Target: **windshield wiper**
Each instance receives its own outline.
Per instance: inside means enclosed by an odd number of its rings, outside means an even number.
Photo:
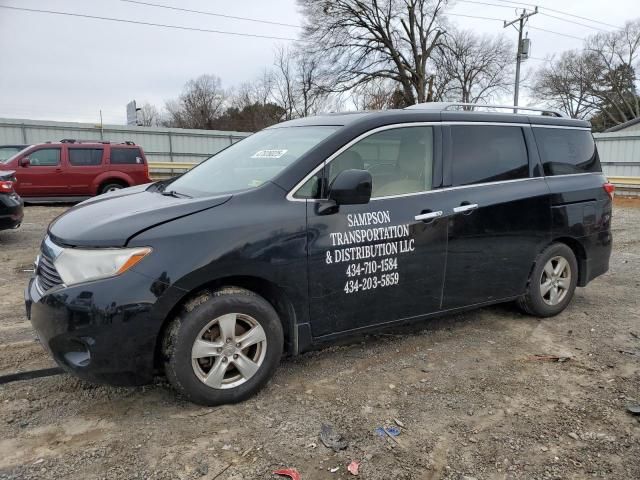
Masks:
[[[186,194],[182,193],[180,193],[174,190],[170,190],[166,191],[167,190],[163,190],[159,193],[164,196],[169,196],[177,198],[192,198],[192,197]]]

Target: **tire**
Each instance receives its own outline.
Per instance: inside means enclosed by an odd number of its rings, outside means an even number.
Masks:
[[[174,318],[168,327],[163,339],[164,364],[166,376],[175,389],[192,402],[209,406],[240,402],[255,394],[266,384],[279,364],[283,349],[284,339],[282,324],[274,308],[263,298],[247,290],[233,287],[213,292],[204,292],[184,306],[181,313]],[[245,345],[240,341],[245,338]]]
[[[574,252],[564,243],[554,243],[544,249],[538,257],[530,276],[525,294],[517,302],[519,306],[525,313],[541,317],[549,317],[557,315],[565,309],[570,302],[574,294],[578,278],[578,265]]]
[[[101,187],[100,192],[100,194],[108,193],[109,192],[116,191],[127,187],[123,185],[124,184],[113,182],[112,183],[108,183]]]

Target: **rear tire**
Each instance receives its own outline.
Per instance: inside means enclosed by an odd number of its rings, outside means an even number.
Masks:
[[[112,182],[108,183],[101,187],[100,192],[100,194],[116,191],[121,189],[126,188],[126,186],[120,183]]]
[[[574,252],[564,243],[553,243],[542,251],[538,257],[529,279],[526,293],[517,302],[519,306],[525,313],[541,317],[555,316],[564,310],[570,302],[574,294],[578,278],[578,265]]]
[[[209,406],[240,402],[252,396],[264,386],[271,377],[280,362],[284,341],[282,324],[274,308],[263,298],[248,290],[228,287],[215,292],[204,292],[184,306],[182,311],[171,323],[167,329],[163,341],[164,364],[166,376],[175,389],[192,402]]]

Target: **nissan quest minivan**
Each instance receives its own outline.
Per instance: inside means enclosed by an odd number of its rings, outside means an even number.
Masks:
[[[510,107],[504,113],[486,112],[474,105],[430,103],[389,111],[324,115],[285,122],[259,132],[227,148],[178,178],[107,193],[77,205],[51,223],[25,294],[27,312],[45,348],[65,370],[91,381],[122,385],[142,384],[163,372],[176,389],[193,402],[210,405],[241,401],[259,390],[273,374],[283,354],[294,355],[333,340],[382,327],[513,300],[528,314],[546,318],[565,310],[576,290],[607,271],[612,244],[611,223],[613,187],[602,173],[589,123],[546,111]]]

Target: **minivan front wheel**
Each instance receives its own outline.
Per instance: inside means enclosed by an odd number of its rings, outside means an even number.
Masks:
[[[166,376],[175,388],[193,402],[205,405],[216,405],[242,401],[257,392],[269,379],[277,367],[282,354],[284,334],[279,317],[269,302],[250,291],[237,288],[226,288],[213,293],[205,292],[187,304],[166,330],[163,346]]]
[[[519,299],[518,304],[526,313],[542,317],[554,316],[563,311],[572,299],[577,284],[578,268],[576,257],[570,247],[562,243],[554,243],[546,248],[539,256],[531,274],[525,295]]]

